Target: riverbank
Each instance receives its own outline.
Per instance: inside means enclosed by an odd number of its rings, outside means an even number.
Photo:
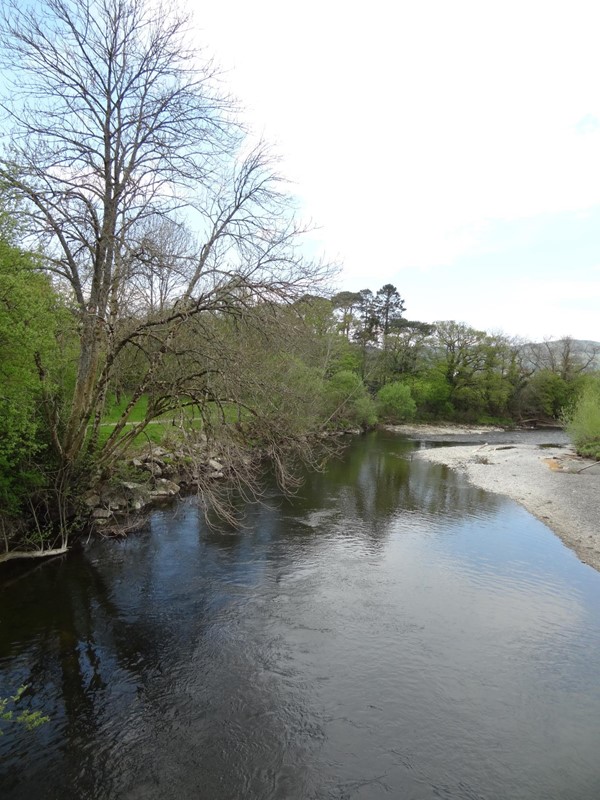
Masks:
[[[489,491],[505,495],[518,502],[555,532],[565,544],[576,552],[581,561],[600,571],[600,463],[577,456],[570,445],[552,443],[553,436],[545,433],[548,443],[516,441],[512,443],[488,442],[490,436],[481,434],[482,442],[424,449],[417,453],[417,457],[462,471],[474,485]],[[450,435],[459,441],[465,434],[443,432],[446,441]]]

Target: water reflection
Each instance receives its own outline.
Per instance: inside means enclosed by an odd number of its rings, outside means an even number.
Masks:
[[[598,575],[578,562],[546,528],[512,503],[474,488],[448,469],[410,459],[415,445],[389,434],[361,438],[324,474],[310,474],[297,498],[249,508],[245,531],[206,530],[191,499],[154,515],[148,531],[120,542],[97,542],[83,553],[47,565],[0,592],[0,697],[23,681],[31,685],[31,702],[52,716],[52,722],[32,735],[12,727],[0,741],[0,784],[3,798],[261,798],[495,797],[593,800],[600,790],[597,761],[600,702],[600,590]]]
[[[443,515],[446,524],[453,520],[472,519],[495,513],[502,501],[499,497],[468,484],[460,475],[444,466],[413,459],[416,444],[391,433],[378,432],[359,439],[341,461],[333,462],[328,467],[326,481],[320,473],[308,474],[300,492],[286,508],[291,524],[321,530],[325,520],[340,520],[344,529],[362,537],[367,537],[385,547],[390,521],[399,516],[413,515],[411,525],[424,529],[431,520]]]

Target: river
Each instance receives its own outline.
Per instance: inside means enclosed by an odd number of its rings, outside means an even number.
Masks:
[[[188,800],[330,800],[383,798],[485,800],[596,800],[600,795],[600,575],[580,562],[546,527],[513,502],[470,486],[457,472],[411,458],[417,443],[382,432],[360,437],[323,474],[309,474],[297,498],[285,500],[273,489],[261,505],[248,508],[245,530],[207,529],[191,497],[153,515],[147,528],[123,540],[96,540],[81,551],[41,566],[0,589],[0,698],[24,683],[29,687],[21,703],[49,715],[50,721],[33,732],[0,722],[0,796],[5,800]]]

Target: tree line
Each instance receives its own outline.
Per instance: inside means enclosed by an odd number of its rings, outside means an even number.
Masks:
[[[386,284],[377,291],[339,292],[329,299],[329,323],[337,341],[340,367],[360,377],[373,402],[374,413],[395,423],[413,416],[423,420],[443,419],[468,422],[516,424],[550,424],[559,421],[564,411],[572,405],[584,386],[600,367],[600,344],[593,342],[577,342],[568,337],[555,341],[529,342],[500,334],[477,330],[466,323],[449,320],[428,323],[407,319],[405,302],[394,285]],[[391,384],[396,385],[397,396],[409,398],[404,411],[392,409],[388,402],[385,413],[380,398],[390,395]]]

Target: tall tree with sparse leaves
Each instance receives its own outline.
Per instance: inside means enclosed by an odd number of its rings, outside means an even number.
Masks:
[[[252,307],[282,304],[315,289],[326,270],[303,259],[298,246],[303,227],[298,224],[286,188],[265,145],[245,144],[232,101],[221,92],[213,65],[190,41],[190,19],[147,0],[43,0],[29,5],[10,0],[4,7],[0,46],[8,85],[2,105],[0,178],[17,202],[15,207],[32,244],[45,256],[43,267],[71,296],[78,319],[79,349],[75,386],[59,415],[54,405],[46,404],[47,425],[54,449],[67,474],[98,447],[98,431],[107,392],[128,350],[138,353],[138,377],[131,401],[102,450],[104,460],[117,456],[129,413],[143,392],[155,397],[141,426],[180,401],[182,392],[190,402],[211,399],[206,386],[206,373],[220,368],[216,354],[205,353],[203,368],[188,358],[192,371],[167,384],[161,377],[168,362],[186,362],[177,347],[189,319],[212,316],[243,317]]]

